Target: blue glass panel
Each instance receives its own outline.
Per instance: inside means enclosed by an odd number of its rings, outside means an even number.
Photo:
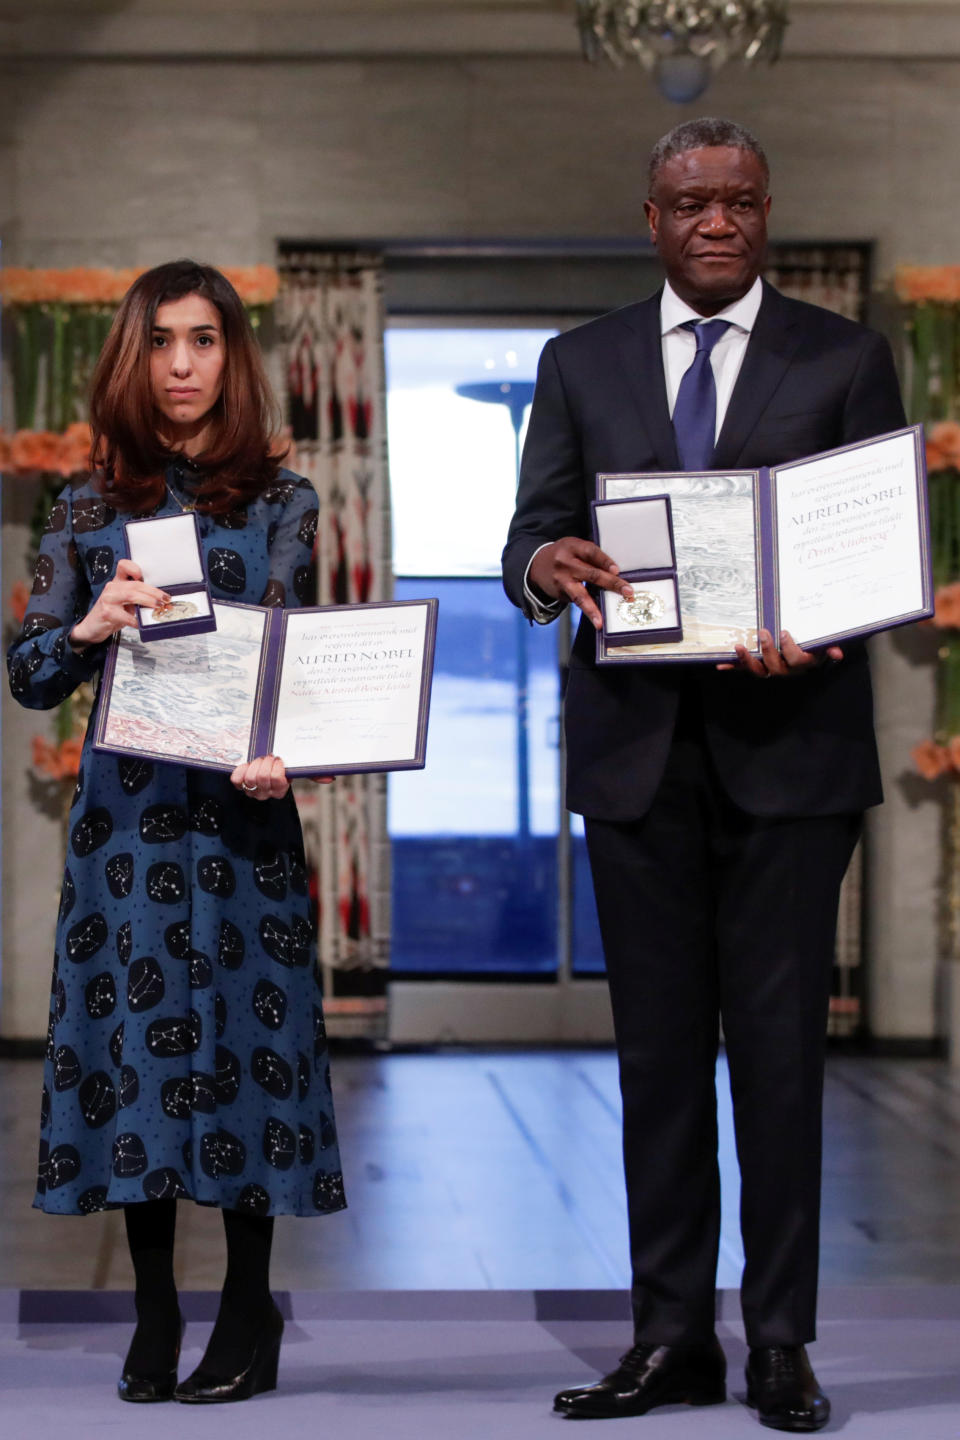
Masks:
[[[440,599],[435,670],[426,770],[391,775],[389,785],[389,826],[393,844],[393,969],[401,973],[550,974],[557,969],[558,682],[555,633],[528,624],[505,598],[498,579],[397,579],[394,592],[399,599],[434,594]]]
[[[574,975],[602,974],[606,972],[582,818],[572,814],[569,818],[571,834],[572,943],[572,970]]]

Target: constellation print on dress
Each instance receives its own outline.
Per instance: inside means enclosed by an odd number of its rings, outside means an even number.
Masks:
[[[84,858],[107,842],[113,833],[113,820],[108,810],[102,807],[97,807],[77,821],[71,832],[71,845],[76,857]]]
[[[191,808],[189,819],[189,826],[190,830],[208,837],[215,837],[220,834],[223,822],[223,807],[218,801],[211,797],[204,797]]]
[[[266,1216],[270,1211],[271,1199],[268,1191],[260,1184],[251,1183],[244,1187],[237,1199],[236,1209]]]
[[[91,1019],[102,1019],[111,1015],[116,1008],[117,998],[116,985],[110,972],[102,972],[89,981],[85,988],[84,994],[85,1008]]]
[[[117,1111],[117,1095],[112,1081],[106,1071],[93,1071],[85,1078],[78,1091],[78,1100],[82,1117],[89,1128],[100,1128],[111,1120]]]
[[[222,1175],[235,1176],[242,1174],[246,1163],[246,1148],[239,1137],[223,1129],[219,1129],[214,1133],[208,1133],[201,1136],[199,1150],[200,1166],[209,1177],[214,1178]]]
[[[118,1090],[119,1108],[127,1108],[133,1105],[139,1097],[140,1085],[138,1073],[132,1065],[127,1064],[122,1067],[120,1074]]]
[[[153,956],[144,956],[132,961],[129,966],[128,977],[127,997],[129,1009],[134,1012],[143,1012],[156,1006],[163,998],[166,990],[162,967]]]
[[[342,1173],[338,1171],[330,1174],[319,1172],[315,1175],[313,1190],[313,1202],[316,1209],[321,1212],[330,1212],[344,1208],[345,1200]]]
[[[212,585],[230,594],[241,594],[246,586],[246,568],[242,558],[235,550],[215,547],[208,552],[208,573]]]
[[[108,928],[104,916],[97,912],[85,917],[68,930],[65,939],[65,951],[68,959],[76,964],[88,962],[102,947],[108,938]]]
[[[239,968],[243,961],[245,949],[245,941],[242,931],[232,922],[224,919],[221,924],[217,957],[219,964],[229,970],[235,970]]]
[[[76,900],[76,894],[74,882],[69,868],[65,869],[59,914],[59,919],[65,919],[73,908]]]
[[[258,1047],[253,1050],[251,1058],[251,1073],[253,1080],[275,1099],[284,1100],[291,1096],[293,1088],[293,1074],[290,1066],[278,1053],[268,1047]]]
[[[301,1102],[307,1097],[310,1088],[311,1072],[309,1058],[299,1051],[297,1065],[298,1089],[298,1097]]]
[[[53,1071],[54,1089],[59,1092],[72,1088],[79,1083],[82,1072],[80,1062],[75,1050],[70,1045],[61,1045],[56,1050],[53,1062]]]
[[[145,843],[154,844],[174,842],[182,839],[187,829],[187,816],[182,807],[176,805],[158,804],[144,809],[140,817],[139,828],[140,837]]]
[[[114,550],[108,546],[90,548],[86,554],[86,560],[89,579],[92,585],[103,583],[111,578],[114,570]]]
[[[65,985],[59,975],[55,973],[52,988],[52,1001],[53,1007],[52,1011],[54,1019],[58,1024],[67,1012],[67,998]]]
[[[177,1170],[172,1167],[164,1167],[153,1171],[144,1177],[142,1185],[144,1195],[147,1200],[158,1200],[187,1198],[188,1192]]]
[[[268,898],[280,902],[286,897],[287,885],[284,863],[278,851],[274,851],[255,861],[253,872],[255,885]]]
[[[218,1045],[215,1052],[217,1098],[220,1104],[233,1104],[239,1093],[242,1075],[242,1068],[238,1059],[231,1051],[222,1046]]]
[[[207,957],[198,951],[192,951],[189,958],[189,981],[191,988],[199,990],[208,988],[213,982],[213,969]]]
[[[146,1032],[146,1045],[151,1054],[159,1058],[170,1058],[194,1053],[200,1045],[203,1031],[202,1020],[198,1013],[191,1010],[186,1018],[174,1017],[158,1019],[150,1023]]]
[[[186,883],[182,867],[178,863],[165,861],[155,863],[148,868],[146,879],[146,891],[150,899],[163,904],[177,903],[183,899],[186,893]]]
[[[57,1189],[77,1178],[81,1169],[81,1159],[78,1150],[71,1144],[61,1144],[49,1153],[46,1168],[46,1187],[51,1190]]]
[[[120,783],[125,793],[132,796],[138,794],[148,786],[154,777],[155,769],[153,762],[137,758],[122,757],[117,761]]]
[[[269,914],[262,917],[259,927],[259,937],[264,950],[276,962],[289,968],[293,963],[291,952],[291,936],[289,927],[278,917]]]
[[[281,1028],[286,1017],[288,1000],[285,993],[279,986],[268,980],[261,980],[256,985],[253,996],[252,1005],[255,1014],[264,1026],[275,1031]]]
[[[199,859],[197,866],[197,879],[200,888],[207,893],[224,898],[231,898],[236,888],[236,878],[233,868],[227,859],[221,856],[210,856]]]
[[[275,1117],[269,1117],[265,1124],[263,1138],[263,1157],[274,1167],[281,1170],[287,1170],[293,1165],[297,1152],[297,1137],[289,1126]]]
[[[136,1177],[144,1173],[148,1166],[147,1152],[142,1138],[136,1133],[128,1132],[116,1136],[113,1145],[113,1173],[119,1179]]]
[[[122,1021],[112,1033],[109,1042],[108,1046],[110,1057],[115,1066],[119,1067],[122,1061],[124,1032],[124,1025]]]
[[[117,929],[116,940],[117,955],[120,964],[123,968],[128,964],[132,954],[132,927],[130,921],[126,921]]]
[[[107,860],[105,867],[105,876],[111,895],[117,899],[126,899],[132,891],[134,878],[134,859],[131,852],[117,853]]]

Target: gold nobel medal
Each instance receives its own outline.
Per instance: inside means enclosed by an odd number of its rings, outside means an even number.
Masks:
[[[665,608],[663,599],[654,592],[639,590],[635,590],[632,601],[621,597],[617,609],[618,616],[623,623],[633,628],[641,629],[651,627],[663,616]]]
[[[152,610],[152,619],[158,623],[167,623],[178,620],[185,620],[198,614],[198,608],[193,602],[182,600],[174,600],[165,605],[158,606]]]

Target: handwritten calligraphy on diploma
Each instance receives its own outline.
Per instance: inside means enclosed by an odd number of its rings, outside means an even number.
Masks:
[[[923,605],[915,447],[912,433],[893,437],[854,452],[832,456],[779,471],[776,476],[781,624],[799,639],[814,639],[891,619]]]
[[[328,619],[316,615],[288,616],[273,748],[288,767],[322,769],[323,765],[373,764],[413,757],[416,751],[422,667],[427,615],[427,607],[411,606],[398,609],[343,612]]]

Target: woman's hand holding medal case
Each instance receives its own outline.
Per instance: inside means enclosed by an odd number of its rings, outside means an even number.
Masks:
[[[196,515],[191,512],[181,514],[129,521],[124,527],[129,558],[140,568],[144,583],[160,587],[170,598],[168,603],[153,607],[137,606],[139,636],[144,642],[216,630],[216,622],[206,577]]]

